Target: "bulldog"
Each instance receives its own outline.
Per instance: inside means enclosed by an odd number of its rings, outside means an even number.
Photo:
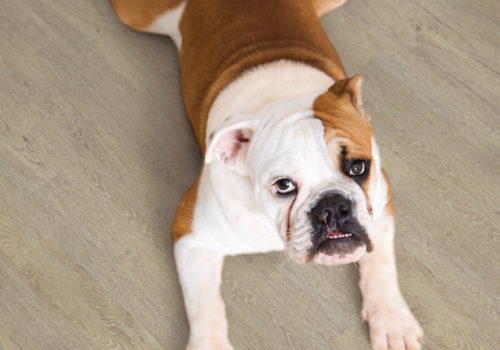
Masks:
[[[169,35],[178,47],[185,109],[205,160],[199,178],[181,200],[173,225],[174,254],[190,327],[188,349],[230,349],[224,305],[220,292],[221,276],[224,256],[231,255],[285,250],[290,258],[300,264],[309,262],[331,265],[359,262],[360,288],[363,296],[362,317],[369,322],[371,342],[374,349],[420,349],[423,332],[403,298],[398,286],[393,244],[394,217],[389,180],[382,167],[369,116],[363,108],[361,75],[347,76],[334,48],[321,28],[319,16],[342,5],[346,0],[186,0],[111,0],[118,17],[127,25],[138,31]]]

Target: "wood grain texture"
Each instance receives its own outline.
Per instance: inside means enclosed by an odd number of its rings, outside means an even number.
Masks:
[[[0,349],[181,349],[187,340],[188,328],[173,259],[170,229],[177,204],[198,174],[201,158],[183,110],[176,50],[168,38],[136,33],[120,24],[107,1],[27,0],[0,2],[0,262]],[[348,72],[364,74],[364,97],[392,184],[396,211],[398,215],[396,245],[400,284],[407,300],[426,332],[426,349],[497,349],[500,338],[497,330],[500,317],[500,199],[500,129],[499,2],[491,0],[352,1],[321,19]],[[369,349],[367,328],[359,314],[361,300],[356,267],[297,266],[276,253],[228,258],[225,265],[223,291],[227,306],[230,338],[236,349]]]

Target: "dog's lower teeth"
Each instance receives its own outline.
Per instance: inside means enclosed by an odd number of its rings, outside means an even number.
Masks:
[[[352,236],[352,234],[348,233],[348,234],[341,235],[331,236],[326,237],[329,239],[336,239],[348,237]]]

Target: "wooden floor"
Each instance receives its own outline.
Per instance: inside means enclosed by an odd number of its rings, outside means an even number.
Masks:
[[[1,0],[0,13],[0,349],[95,349],[182,349],[189,333],[172,255],[170,228],[178,201],[196,176],[202,161],[183,110],[176,51],[169,38],[136,33],[120,24],[107,1],[31,0],[15,1]],[[372,119],[385,164],[391,176],[398,219],[396,245],[401,287],[407,300],[425,330],[426,349],[498,349],[500,313],[500,114],[500,6],[498,0],[382,0],[350,0],[345,6],[321,20],[350,74],[358,72],[365,76],[365,102]],[[354,265],[332,268],[297,265],[275,254],[227,258],[225,266],[223,292],[227,305],[230,338],[236,349],[369,349],[367,328],[360,318],[361,297],[357,287],[358,273]]]

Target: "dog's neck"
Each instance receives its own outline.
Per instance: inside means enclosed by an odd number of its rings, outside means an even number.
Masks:
[[[209,113],[207,129],[207,135],[220,128],[228,117],[237,114],[251,115],[257,118],[269,118],[277,116],[284,116],[298,112],[311,110],[315,98],[326,91],[334,82],[332,78],[320,70],[302,63],[285,60],[281,60],[254,68],[248,71],[222,91],[215,101]]]

